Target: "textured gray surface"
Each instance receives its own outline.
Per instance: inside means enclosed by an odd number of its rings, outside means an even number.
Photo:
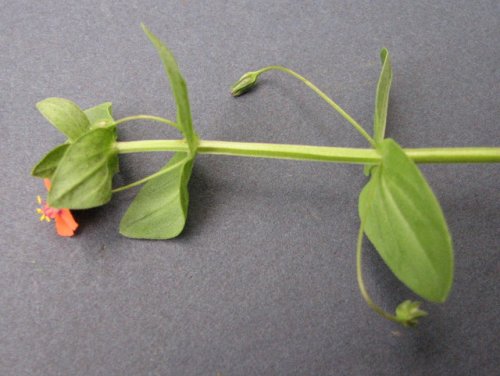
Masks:
[[[107,207],[76,213],[82,228],[74,239],[57,238],[51,226],[40,224],[34,212],[36,195],[44,192],[42,184],[28,175],[32,165],[62,138],[36,111],[33,104],[50,95],[70,98],[85,108],[107,100],[113,101],[116,118],[139,113],[175,116],[173,104],[158,58],[138,26],[142,20],[171,47],[188,82],[195,124],[202,138],[365,147],[364,140],[306,88],[281,74],[267,75],[255,92],[236,100],[228,94],[228,86],[245,71],[271,64],[285,64],[314,81],[366,127],[371,127],[374,91],[379,69],[378,50],[385,45],[393,54],[394,78],[387,132],[405,147],[499,145],[500,34],[498,1],[316,1],[306,5],[296,1],[176,1],[2,1],[0,16],[0,94],[2,214],[0,218],[0,375],[216,375],[345,375],[493,375],[499,368],[499,211],[498,166],[425,166],[423,170],[441,202],[454,238],[456,257],[456,279],[450,299],[443,305],[425,305],[431,315],[415,330],[405,330],[377,317],[365,306],[356,287],[354,251],[357,228],[357,195],[365,181],[360,167],[205,156],[198,158],[192,179],[190,217],[184,234],[173,241],[137,241],[121,238],[116,230],[133,192],[118,194]],[[396,281],[367,244],[364,270],[374,298],[387,308],[412,295]],[[124,157],[117,183],[135,180],[164,162],[157,156]],[[122,127],[121,138],[131,140],[174,136],[162,126],[138,123]]]

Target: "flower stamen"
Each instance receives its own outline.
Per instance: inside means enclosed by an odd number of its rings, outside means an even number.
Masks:
[[[58,235],[67,237],[69,236],[73,236],[75,231],[78,227],[78,223],[74,219],[69,209],[60,209],[51,207],[38,194],[37,199],[37,203],[41,206],[35,210],[40,216],[40,221],[52,222],[50,221],[54,219],[56,223],[56,230]],[[45,178],[44,183],[47,189],[49,191],[51,185],[49,180]]]

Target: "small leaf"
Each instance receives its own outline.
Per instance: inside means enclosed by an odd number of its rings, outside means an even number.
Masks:
[[[372,169],[372,177],[360,194],[359,213],[365,233],[394,274],[407,286],[417,294],[430,301],[439,302],[445,301],[451,288],[453,276],[453,253],[451,240],[443,213],[437,200],[422,174],[413,161],[409,159],[400,146],[393,139],[383,139],[379,148],[382,158],[381,164]]]
[[[32,175],[36,177],[45,178],[51,178],[64,154],[68,148],[70,144],[61,144],[54,148],[41,159],[35,166],[32,171]]]
[[[145,33],[156,49],[161,59],[170,82],[173,94],[176,102],[177,110],[177,123],[182,127],[184,135],[190,148],[190,153],[195,154],[198,141],[198,137],[193,128],[188,93],[186,83],[180,72],[180,71],[173,55],[169,49],[152,33],[148,29],[143,23],[142,27]]]
[[[389,95],[392,79],[392,69],[390,56],[388,50],[384,48],[381,51],[380,55],[381,57],[382,67],[376,91],[374,122],[374,139],[376,143],[380,143],[385,138],[385,132],[389,99]]]
[[[47,120],[70,139],[70,141],[73,141],[88,131],[90,127],[90,123],[85,114],[75,103],[63,98],[48,98],[42,101],[41,101],[36,104],[37,108]]]
[[[104,127],[108,126],[114,123],[114,120],[112,116],[112,102],[105,102],[98,105],[88,109],[84,110],[84,112],[88,119],[91,125],[91,128],[95,128]]]
[[[120,233],[127,237],[149,239],[167,239],[175,237],[181,233],[185,225],[187,215],[189,196],[187,187],[193,166],[193,160],[188,158],[187,153],[177,152],[163,169],[167,168],[180,162],[180,165],[169,172],[147,182],[137,195],[122,219],[120,226]]]
[[[118,159],[115,144],[115,134],[113,128],[97,128],[86,133],[69,146],[53,175],[51,189],[48,196],[48,202],[50,206],[58,208],[83,209],[100,206],[109,201],[112,194],[112,175],[118,171]]]

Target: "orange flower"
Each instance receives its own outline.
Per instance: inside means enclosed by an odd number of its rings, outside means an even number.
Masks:
[[[78,226],[78,224],[74,219],[69,209],[59,209],[50,207],[40,196],[37,196],[37,203],[42,206],[36,210],[39,215],[40,213],[40,221],[44,221],[50,222],[52,218],[55,220],[56,228],[58,235],[65,237],[73,236]],[[44,179],[44,184],[48,191],[51,187],[51,183],[49,179]]]

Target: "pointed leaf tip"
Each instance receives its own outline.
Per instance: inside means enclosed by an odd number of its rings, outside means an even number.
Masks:
[[[374,138],[376,143],[381,143],[385,136],[389,100],[389,96],[392,80],[392,69],[390,56],[388,51],[386,48],[382,48],[380,55],[382,66],[376,90],[374,120]]]

